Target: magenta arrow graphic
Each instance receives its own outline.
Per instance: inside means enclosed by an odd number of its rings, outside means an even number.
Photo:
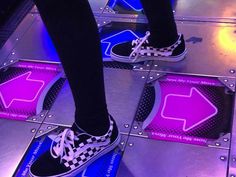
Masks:
[[[196,88],[192,87],[189,95],[170,94],[166,95],[161,113],[161,116],[166,119],[169,119],[179,121],[183,121],[183,131],[187,131],[193,128],[209,119],[218,113],[218,111],[216,107],[199,91]]]
[[[36,99],[39,94],[45,83],[41,80],[37,80],[30,78],[32,71],[25,73],[5,82],[1,84],[0,85],[0,97],[2,101],[5,108],[9,108],[12,104],[14,101],[27,102],[32,102]]]

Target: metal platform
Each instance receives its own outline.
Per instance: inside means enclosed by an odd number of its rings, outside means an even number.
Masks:
[[[109,112],[114,116],[122,135],[122,140],[119,147],[90,166],[77,176],[105,177],[149,177],[153,176],[170,177],[236,177],[236,117],[235,113],[236,55],[236,2],[228,0],[224,1],[218,0],[214,1],[172,0],[178,31],[184,34],[188,52],[185,60],[177,63],[171,63],[156,61],[131,65],[113,62],[110,56],[110,48],[117,43],[143,36],[147,29],[147,22],[138,0],[99,1],[91,0],[90,2],[98,24],[101,38],[104,66],[105,87]],[[0,92],[11,81],[15,81],[20,78],[26,82],[34,79],[35,85],[35,93],[19,99],[8,97],[9,91],[0,97],[0,135],[1,139],[0,168],[0,176],[8,177],[13,176],[27,176],[30,163],[49,147],[51,141],[50,137],[62,128],[71,126],[73,122],[74,110],[73,98],[67,81],[60,66],[60,61],[55,49],[38,13],[35,6],[21,23],[0,51]],[[203,118],[196,120],[183,120],[172,114],[168,107],[175,107],[180,99],[186,108],[179,112],[185,114],[189,111],[205,112]],[[47,82],[47,86],[40,92],[43,76],[32,78],[33,69],[48,71],[51,78]],[[10,107],[19,102],[25,107],[22,100],[35,102],[31,112],[24,117],[26,110],[17,112],[17,108]],[[197,95],[202,102],[197,105],[187,99]],[[170,100],[175,97],[176,102],[170,104]],[[50,74],[53,69],[56,73]]]

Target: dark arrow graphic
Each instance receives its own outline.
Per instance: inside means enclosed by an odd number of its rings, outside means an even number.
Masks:
[[[191,37],[190,38],[185,41],[190,43],[191,42],[194,44],[199,43],[203,41],[203,39],[199,37],[193,37],[195,36]]]

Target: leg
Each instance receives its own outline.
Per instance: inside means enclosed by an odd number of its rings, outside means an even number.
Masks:
[[[41,16],[49,34],[53,42],[61,61],[72,91],[75,103],[76,111],[75,121],[78,126],[88,132],[97,134],[98,133],[104,134],[108,129],[108,114],[106,105],[104,89],[103,72],[102,59],[100,46],[100,42],[96,22],[94,18],[88,2],[87,0],[73,0],[69,3],[65,3],[65,0],[39,0],[35,1]],[[96,129],[92,128],[96,126]]]
[[[185,55],[186,55],[185,44],[183,35],[178,35],[176,25],[174,19],[173,12],[171,6],[170,0],[141,0],[146,15],[149,23],[150,32],[146,33],[144,37],[136,40],[118,44],[114,46],[111,50],[111,57],[115,60],[121,62],[131,63],[135,63],[150,60],[156,60],[171,61],[175,62],[184,59]]]
[[[150,30],[150,34],[151,34],[149,39],[151,43],[154,46],[159,48],[164,47],[166,47],[172,44],[177,40],[178,36],[177,30],[174,18],[170,0],[141,0],[145,13],[149,23]]]
[[[74,99],[76,108],[75,118],[75,122],[71,129],[66,128],[62,132],[58,134],[51,146],[51,148],[39,157],[30,167],[30,176],[45,176],[49,177],[58,176],[75,176],[98,158],[115,148],[119,143],[119,133],[117,127],[113,118],[108,115],[105,98],[103,76],[102,57],[100,47],[100,41],[95,20],[87,0],[36,0],[36,4],[39,10],[40,14],[59,55],[70,85]]]

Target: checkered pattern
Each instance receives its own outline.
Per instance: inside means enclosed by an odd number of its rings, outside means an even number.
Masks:
[[[131,56],[134,57],[137,55],[146,56],[162,57],[171,56],[173,52],[178,46],[181,42],[181,35],[179,35],[179,37],[177,41],[172,45],[167,47],[161,48],[157,48],[150,46],[149,47],[147,43],[144,44],[146,45],[141,46],[141,48],[138,53],[135,53]]]
[[[70,168],[72,170],[78,167],[79,166],[83,165],[85,163],[89,160],[94,156],[99,153],[102,149],[105,149],[102,147],[96,147],[94,148],[89,148],[87,149],[76,158],[75,157],[72,161],[68,161],[64,163],[65,166]]]
[[[73,150],[75,154],[80,150],[83,148],[86,148],[83,152],[78,155],[80,156],[75,157],[73,160],[67,161],[64,159],[63,160],[64,165],[72,170],[82,165],[86,162],[90,160],[91,158],[97,154],[106,147],[103,146],[107,146],[110,142],[111,134],[112,136],[113,126],[114,122],[110,119],[110,126],[108,131],[105,135],[101,136],[93,136],[87,135],[91,137],[87,139],[83,142],[82,142],[74,149]],[[79,134],[78,137],[79,139]]]

